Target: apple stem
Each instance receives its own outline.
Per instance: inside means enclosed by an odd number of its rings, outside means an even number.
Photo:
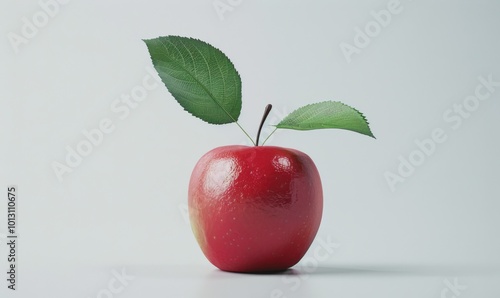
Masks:
[[[265,109],[262,119],[260,123],[257,135],[255,146],[259,146],[259,141],[261,132],[263,125],[269,114],[272,108],[272,105],[270,104],[268,104]]]

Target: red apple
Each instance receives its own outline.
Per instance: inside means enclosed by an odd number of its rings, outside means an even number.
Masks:
[[[236,272],[258,272],[286,270],[297,263],[304,255],[310,246],[318,230],[322,216],[323,196],[321,181],[317,168],[309,156],[297,150],[270,146],[243,146],[235,145],[216,148],[204,155],[195,166],[190,180],[188,194],[190,219],[195,236],[203,252],[210,262],[221,270]]]
[[[255,142],[238,122],[242,106],[241,78],[228,57],[218,49],[205,42],[196,39],[176,36],[167,36],[145,41],[151,56],[153,64],[164,84],[175,99],[187,112],[208,123],[216,125],[235,123],[252,142],[256,146],[225,146],[214,149],[203,156],[194,168],[189,185],[188,196],[189,212],[193,230],[199,244],[206,257],[217,267],[225,271],[246,272],[279,271],[295,265],[304,255],[310,246],[318,230],[321,220],[323,205],[323,191],[318,170],[309,156],[297,150],[278,147],[259,146],[259,140],[263,125],[272,108],[271,104],[266,105]],[[278,129],[306,130],[323,129],[345,129],[374,137],[364,115],[357,110],[340,102],[323,101],[298,108],[275,125],[275,129],[267,136],[266,140]]]

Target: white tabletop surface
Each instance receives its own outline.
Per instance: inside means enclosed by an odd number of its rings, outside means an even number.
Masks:
[[[107,268],[82,268],[71,270],[55,270],[51,268],[22,272],[17,291],[13,293],[4,289],[0,290],[2,297],[37,297],[41,298],[94,297],[120,297],[124,298],[135,297],[221,297],[267,297],[271,298],[286,297],[395,297],[476,297],[481,298],[500,297],[500,268],[491,266],[465,265],[423,265],[419,264],[379,265],[321,265],[317,267],[307,267],[299,265],[285,272],[273,274],[242,274],[223,272],[207,264],[198,266],[118,266]]]

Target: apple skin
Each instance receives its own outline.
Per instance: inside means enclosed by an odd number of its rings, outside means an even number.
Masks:
[[[296,264],[305,254],[315,237],[321,222],[323,206],[323,192],[319,173],[312,159],[304,153],[294,149],[270,146],[247,146],[233,145],[215,148],[202,156],[193,170],[189,184],[188,201],[191,225],[196,238],[204,254],[213,265],[224,271],[239,272],[268,272],[285,270]]]

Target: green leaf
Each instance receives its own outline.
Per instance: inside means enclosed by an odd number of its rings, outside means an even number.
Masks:
[[[154,66],[168,90],[184,109],[193,115],[211,124],[223,124],[236,122],[240,115],[242,103],[241,98],[241,79],[233,64],[224,53],[207,43],[196,39],[174,36],[167,36],[154,39],[144,40],[148,48]]]
[[[363,114],[351,107],[340,102],[327,101],[313,104],[302,107],[294,111],[284,118],[276,127],[282,129],[307,130],[335,128],[348,130],[356,132],[372,137],[374,137],[370,129],[367,121]]]

